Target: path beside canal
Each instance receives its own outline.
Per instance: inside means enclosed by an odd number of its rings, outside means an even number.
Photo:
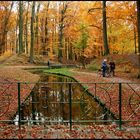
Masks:
[[[140,137],[140,123],[138,128],[129,128],[125,127],[125,130],[120,131],[117,125],[113,124],[111,125],[103,125],[87,126],[73,125],[72,131],[69,131],[69,127],[67,128],[68,127],[62,125],[48,126],[44,126],[43,128],[38,126],[30,126],[30,128],[27,126],[23,127],[21,131],[18,130],[16,126],[8,125],[1,125],[0,128],[0,137],[1,139],[6,138],[4,139],[15,138],[23,139],[26,138],[40,138],[45,139],[47,138],[52,139],[56,138],[57,139],[85,139],[132,139],[139,139]],[[2,79],[6,79],[12,81],[17,80],[15,81],[20,81],[37,82],[39,78],[39,76],[34,74],[32,74],[18,67],[11,67],[0,68],[0,77],[2,81]],[[100,77],[95,73],[87,72],[77,71],[73,69],[74,75],[74,76],[78,81],[83,82],[132,82],[118,77],[106,78]],[[140,89],[139,86],[135,88],[139,89],[138,90]]]
[[[140,96],[140,82],[138,81],[133,81],[114,76],[115,77],[103,77],[98,75],[97,73],[85,72],[73,70],[71,70],[74,74],[74,78],[78,81],[82,83],[82,85],[86,86],[86,89],[92,94],[100,99],[106,106],[110,111],[119,116],[119,106],[121,106],[121,107],[122,115],[122,119],[126,121],[126,120],[133,121],[137,120],[137,122],[135,123],[127,123],[131,126],[133,126],[135,124],[139,126],[140,126],[139,119],[140,121],[140,102],[139,104]],[[121,105],[120,104],[120,97],[121,99]],[[121,91],[121,96],[120,94]]]

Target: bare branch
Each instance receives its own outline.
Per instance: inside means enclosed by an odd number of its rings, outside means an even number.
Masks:
[[[88,26],[94,27],[100,30],[104,30],[100,27],[92,24]]]
[[[88,10],[89,15],[91,12],[95,12],[95,10],[101,10],[103,8],[92,8]]]

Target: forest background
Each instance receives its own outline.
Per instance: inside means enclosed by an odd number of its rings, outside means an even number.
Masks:
[[[56,62],[65,63],[76,63],[81,62],[84,67],[93,60],[104,56],[111,55],[136,54],[139,61],[138,64],[138,77],[140,77],[140,61],[139,57],[140,51],[139,31],[140,26],[138,26],[139,22],[139,13],[140,1],[0,1],[0,55],[5,57],[5,56],[17,54],[18,56],[25,55],[29,58],[29,63],[36,63],[36,58],[41,59],[41,58],[49,60]]]

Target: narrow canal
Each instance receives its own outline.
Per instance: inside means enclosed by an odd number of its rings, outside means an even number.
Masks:
[[[101,124],[103,123],[98,120],[106,120],[111,118],[110,116],[98,102],[94,100],[93,96],[88,94],[80,84],[72,79],[68,77],[51,74],[41,74],[40,82],[36,84],[36,85],[30,94],[30,95],[21,106],[21,119],[24,123],[41,124],[62,124],[66,123],[67,125],[70,121],[80,124],[94,123]],[[18,124],[18,113],[14,119],[15,124]]]

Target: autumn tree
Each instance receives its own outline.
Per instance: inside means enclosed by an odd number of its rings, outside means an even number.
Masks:
[[[49,42],[50,44],[49,40],[50,32],[48,32],[52,29],[49,28],[49,24],[51,24],[50,15],[51,17],[50,8],[50,4],[51,2],[49,1],[44,4],[42,4],[42,10],[40,10],[40,4],[42,3],[38,4],[37,8],[36,19],[36,31],[35,33],[37,45],[36,43],[36,49],[37,53],[42,55],[44,56],[48,56],[49,44],[50,46]],[[40,39],[40,44],[39,42]]]
[[[30,52],[30,61],[29,59],[30,63],[33,63],[34,61],[34,25],[35,11],[35,2],[34,0],[32,4],[32,8],[31,21],[31,39]]]
[[[1,31],[0,36],[0,55],[4,54],[6,47],[7,37],[8,29],[8,25],[11,13],[14,3],[13,1],[11,2],[6,1],[2,1],[1,3],[1,7],[4,7],[2,8],[1,9],[1,21],[2,19],[0,30]]]
[[[48,30],[49,32],[48,25],[48,19],[49,15],[48,11],[49,11],[50,2],[48,0],[47,6],[45,10],[46,15],[45,18],[45,24],[44,25],[45,29],[44,32],[45,30],[44,38],[43,42],[44,40],[43,45],[42,51],[43,49],[43,54],[46,55],[48,55],[48,52],[47,49],[49,45],[49,35]],[[47,53],[47,54],[46,54],[46,53]]]
[[[137,1],[137,21],[138,35],[138,51],[139,65],[139,69],[138,78],[140,78],[140,1]]]
[[[52,57],[56,59],[63,60],[68,62],[77,61],[79,56],[82,55],[82,46],[84,51],[84,55],[91,58],[94,56],[98,56],[117,53],[118,54],[122,54],[134,52],[137,53],[138,51],[138,36],[137,38],[138,33],[136,17],[136,11],[135,2],[124,1],[96,1],[80,2],[76,1],[72,2],[66,1],[53,1],[45,2],[41,1],[37,2],[33,17],[33,12],[32,1],[15,2],[19,4],[12,12],[10,12],[12,8],[12,2],[5,2],[1,1],[1,5],[0,22],[0,49],[2,54],[6,51],[9,44],[9,48],[14,47],[13,42],[14,38],[13,34],[15,34],[17,42],[15,46],[17,53],[30,52],[29,56],[30,55],[41,55],[45,58]],[[89,34],[84,30],[78,31],[80,23],[86,23],[86,28]],[[75,42],[80,43],[81,49],[75,47]],[[82,40],[86,40],[88,38],[86,49],[84,43],[82,43]],[[17,17],[17,25],[15,22]],[[33,24],[30,22],[34,20]],[[19,8],[16,12],[16,8]],[[32,20],[29,20],[30,16]],[[33,33],[28,33],[31,31]]]
[[[25,46],[26,54],[30,53],[29,52],[28,47],[28,21],[29,7],[29,1],[28,1],[26,13],[26,17],[25,26]]]
[[[106,24],[106,17],[103,16],[103,14],[103,12],[107,9],[103,10],[103,3],[101,2],[96,2],[98,1],[94,2],[91,6],[92,7],[88,9],[88,18],[87,16],[89,23],[89,28],[91,29],[90,34],[91,36],[92,34],[92,37],[90,41],[90,44],[92,45],[89,46],[92,53],[95,53],[92,55],[97,56],[101,56],[105,54],[105,46],[104,39],[105,41],[104,35],[106,31],[105,29],[103,32],[103,25],[105,25]],[[103,17],[104,17],[105,20],[103,20]],[[104,14],[106,15],[106,13]],[[99,16],[96,16],[97,15]]]
[[[39,22],[39,20],[38,22],[39,18],[38,15],[39,17],[39,12],[41,4],[39,2],[37,8],[36,19],[35,17],[36,21],[35,34],[35,38],[36,46],[37,54],[39,54],[39,24],[38,26]]]
[[[19,1],[19,54],[22,54],[23,52],[23,1]]]
[[[81,35],[77,41],[76,41],[75,45],[76,49],[77,47],[80,55],[78,61],[79,59],[80,63],[82,63],[84,69],[85,67],[85,60],[86,58],[84,54],[85,53],[85,49],[86,49],[88,45],[87,46],[89,36],[88,33],[88,32],[87,28],[85,24],[81,24],[80,27],[79,31],[81,34]]]
[[[107,36],[107,31],[106,18],[106,1],[103,1],[103,6],[102,10],[103,16],[103,39],[105,52],[103,53],[106,55],[110,54],[109,53],[108,41]]]
[[[58,59],[61,63],[62,62],[63,54],[62,55],[63,45],[64,33],[63,33],[65,26],[64,21],[66,17],[66,13],[68,8],[68,2],[66,1],[67,2],[62,2],[62,8],[59,9],[60,16],[59,19],[59,27],[58,40],[59,44],[58,45]]]

